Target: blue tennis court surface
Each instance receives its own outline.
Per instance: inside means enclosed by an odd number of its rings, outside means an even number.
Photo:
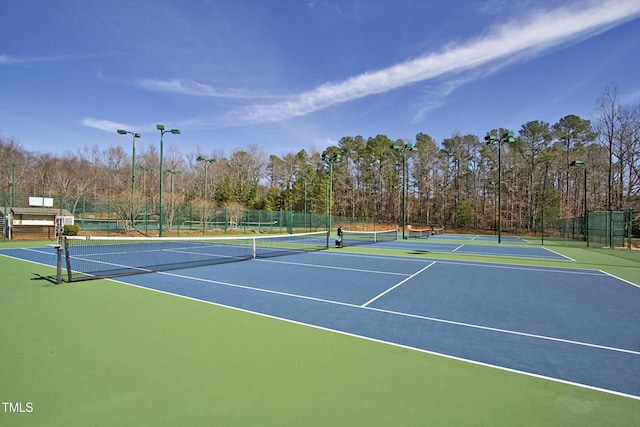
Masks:
[[[463,234],[447,233],[445,234],[436,234],[429,236],[430,239],[438,241],[441,240],[445,240],[472,241],[477,242],[498,243],[498,235],[467,234]],[[518,236],[502,235],[500,240],[504,243],[529,243],[526,239]]]
[[[425,253],[434,252],[453,253],[473,255],[500,256],[522,258],[532,258],[554,260],[572,260],[545,247],[524,245],[516,246],[517,245],[474,244],[455,243],[447,242],[446,239],[438,241],[437,239],[421,239],[417,241],[412,239],[406,239],[379,243],[374,247],[381,248],[399,250],[405,250],[412,253]],[[349,246],[348,238],[345,238],[345,246]]]
[[[311,253],[126,277],[124,283],[312,326],[496,367],[597,389],[640,399],[640,309],[640,287],[599,271],[429,259],[428,255],[396,257],[350,253],[341,249]],[[1,254],[51,265],[55,260],[52,248],[2,250]],[[379,245],[407,244],[411,242],[397,241]],[[61,286],[83,286],[79,283]]]
[[[442,234],[435,234],[429,237],[435,240],[467,240],[475,242],[489,242],[498,243],[498,234],[465,234],[445,233]],[[527,239],[523,237],[513,236],[500,236],[500,240],[504,243],[528,243]]]

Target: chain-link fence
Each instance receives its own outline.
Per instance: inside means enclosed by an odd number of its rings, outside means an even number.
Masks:
[[[235,233],[293,233],[325,230],[330,226],[334,230],[339,225],[346,230],[384,230],[395,228],[397,224],[375,222],[369,218],[333,216],[306,212],[251,210],[236,208],[210,206],[202,202],[198,204],[164,204],[162,211],[157,203],[120,202],[80,197],[53,196],[45,199],[48,208],[62,216],[65,211],[70,212],[81,233],[106,234],[112,233],[153,236],[160,234],[177,236],[181,235]],[[640,240],[640,213],[633,210],[620,211],[590,211],[587,217],[560,218],[547,212],[538,219],[532,232],[541,237],[543,242],[555,239],[563,240],[563,244],[586,245],[596,248],[621,248],[630,249],[634,247],[633,239]],[[32,201],[27,194],[0,193],[0,207],[4,213],[1,219],[3,236],[7,236],[7,214],[12,206],[29,207]],[[508,234],[509,230],[503,229],[504,234]]]
[[[588,241],[590,246],[597,247],[626,248],[631,248],[633,237],[640,237],[634,234],[634,222],[636,215],[632,209],[625,211],[605,211],[589,212],[588,219]]]
[[[117,202],[88,198],[52,197],[47,204],[47,209],[56,215],[71,214],[81,233],[107,234],[135,234],[151,236],[159,235],[162,230],[163,235],[179,235],[234,233],[295,233],[326,230],[329,223],[327,215],[304,212],[253,210],[202,205],[166,204],[161,211],[159,205],[153,203]],[[4,212],[10,212],[12,207],[30,207],[29,196],[18,194],[14,195],[0,194],[0,209]],[[3,236],[6,225],[5,215],[2,215]]]
[[[580,242],[587,246],[595,248],[630,249],[634,248],[634,239],[640,239],[640,214],[633,210],[626,210],[622,211],[592,211],[588,212],[587,218],[581,217],[563,218],[544,222],[542,231],[544,239],[561,238],[569,241]]]

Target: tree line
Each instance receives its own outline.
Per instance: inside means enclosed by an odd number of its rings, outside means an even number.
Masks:
[[[604,89],[595,106],[593,121],[569,114],[553,124],[538,120],[525,123],[518,129],[487,128],[487,133],[497,136],[497,144],[488,144],[485,135],[456,134],[439,142],[425,133],[419,133],[414,140],[392,139],[382,134],[374,136],[345,136],[321,152],[302,150],[281,155],[266,154],[255,144],[227,155],[220,150],[183,154],[171,145],[164,152],[164,171],[160,171],[158,147],[150,146],[138,151],[134,161],[131,146],[113,145],[105,149],[94,146],[60,156],[28,152],[15,138],[0,137],[0,192],[36,195],[143,202],[158,206],[160,173],[164,173],[164,204],[182,204],[323,213],[328,209],[335,215],[399,224],[404,210],[408,224],[484,229],[494,229],[499,215],[504,229],[534,230],[542,212],[555,217],[580,217],[588,210],[640,209],[640,104],[631,105],[620,102],[617,88],[613,85]],[[514,135],[513,142],[501,136],[511,131]]]

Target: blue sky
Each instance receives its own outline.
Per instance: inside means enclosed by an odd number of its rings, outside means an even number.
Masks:
[[[174,146],[183,153],[230,153],[254,144],[267,153],[279,155],[304,149],[321,151],[344,136],[386,136],[414,141],[416,133],[427,133],[439,142],[457,133],[483,135],[492,128],[518,129],[529,120],[545,120],[552,124],[569,113],[592,119],[597,97],[607,85],[616,84],[621,103],[640,103],[640,0],[555,1],[541,0],[433,0],[429,1],[387,0],[109,0],[23,0],[3,3],[0,30],[0,135],[14,138],[28,151],[60,155],[89,147],[128,146],[131,141],[115,132],[120,128],[141,133],[140,145],[160,145],[156,123],[182,130],[182,135],[166,135],[165,146]]]

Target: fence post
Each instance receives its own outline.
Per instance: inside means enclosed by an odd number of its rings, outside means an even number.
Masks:
[[[632,249],[632,234],[633,218],[632,211],[631,207],[628,211],[628,221],[626,225],[627,233],[628,250]]]
[[[589,235],[590,237],[589,228],[589,211],[586,211],[585,214],[585,238],[587,247],[589,247]]]
[[[4,199],[3,206],[3,215],[2,222],[3,226],[2,228],[3,240],[6,240],[7,238],[8,225],[7,224],[8,217],[7,206],[7,197],[6,192],[3,196],[3,201]]]

